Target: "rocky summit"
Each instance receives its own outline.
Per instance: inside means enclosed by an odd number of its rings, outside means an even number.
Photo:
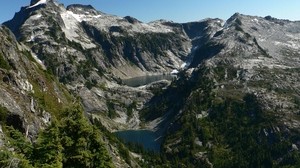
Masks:
[[[270,16],[262,17],[245,15],[237,13],[225,21],[210,18],[195,22],[183,23],[161,20],[144,23],[130,16],[121,17],[101,12],[89,5],[74,4],[66,7],[55,0],[32,0],[28,6],[22,7],[11,20],[4,22],[0,29],[0,166],[5,167],[300,167],[300,138],[299,134],[300,124],[300,22],[277,19]],[[133,133],[140,134],[129,143],[114,132]],[[152,138],[156,151],[149,151],[150,147],[144,144]],[[145,139],[135,143],[134,139]],[[136,84],[130,86],[127,81]]]

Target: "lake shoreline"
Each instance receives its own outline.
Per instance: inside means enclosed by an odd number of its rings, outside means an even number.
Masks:
[[[132,87],[138,87],[150,84],[154,82],[160,81],[162,80],[166,80],[171,81],[175,79],[177,77],[174,75],[168,74],[164,74],[162,75],[149,75],[134,77],[135,78],[122,79],[122,83],[127,86]]]
[[[128,143],[132,143],[134,144],[143,146],[144,149],[147,150],[159,153],[160,151],[162,141],[161,136],[156,133],[155,131],[147,130],[126,130],[122,131],[118,131],[114,132],[114,134],[125,142]]]

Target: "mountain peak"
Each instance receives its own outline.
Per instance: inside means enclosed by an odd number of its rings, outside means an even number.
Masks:
[[[103,13],[98,11],[92,6],[90,5],[74,4],[73,4],[66,7],[68,8],[66,8],[68,11],[72,11],[73,13],[80,14],[88,14],[97,15],[101,13]]]
[[[237,19],[238,18],[239,18],[243,15],[237,12],[231,16],[226,22],[230,23],[231,22]]]
[[[141,23],[142,22],[137,19],[133,17],[129,16],[125,16],[124,19],[126,19],[129,23],[133,24],[137,23]]]
[[[69,10],[75,8],[79,8],[89,10],[95,10],[95,8],[93,6],[89,5],[76,4],[72,4],[68,6],[67,5],[67,10]]]

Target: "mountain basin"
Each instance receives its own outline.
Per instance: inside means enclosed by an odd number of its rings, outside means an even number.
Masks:
[[[150,75],[142,76],[126,79],[124,79],[122,80],[125,85],[133,87],[137,87],[149,84],[153,82],[159,81],[162,80],[167,80],[171,81],[174,80],[175,76],[173,75],[168,74],[166,75]]]
[[[116,136],[120,138],[126,142],[131,142],[129,143],[137,144],[143,146],[146,150],[155,152],[159,153],[160,152],[161,138],[158,137],[155,132],[148,130],[124,130],[126,131],[121,131],[115,132]]]

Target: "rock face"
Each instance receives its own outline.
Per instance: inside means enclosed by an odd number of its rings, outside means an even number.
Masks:
[[[64,81],[69,82],[77,78],[77,82],[84,80],[85,76],[78,78],[77,74],[83,64],[87,64],[91,67],[90,71],[95,71],[93,67],[100,71],[110,72],[118,77],[125,78],[154,73],[169,73],[174,69],[178,69],[185,60],[190,51],[192,45],[191,41],[180,24],[174,24],[164,21],[158,21],[147,24],[141,22],[133,18],[127,17],[123,18],[106,14],[95,10],[93,7],[82,5],[71,5],[64,9],[64,6],[53,1],[47,1],[46,4],[39,5],[32,8],[24,7],[15,16],[12,20],[5,23],[15,34],[20,41],[24,42],[32,48],[32,49],[47,66],[52,69],[53,73],[57,75]],[[55,52],[56,57],[52,56]],[[33,46],[31,44],[38,44]]]
[[[10,30],[1,25],[0,30],[0,76],[1,79],[0,84],[0,95],[1,120],[7,124],[12,126],[26,135],[29,139],[34,140],[40,129],[48,125],[51,119],[49,112],[53,113],[69,102],[64,92],[65,91],[59,83],[54,80],[53,76],[44,72],[42,67],[33,56],[28,48],[22,44],[19,44]]]
[[[66,8],[54,0],[32,0],[30,6],[22,8],[11,20],[4,23],[14,33],[2,26],[0,30],[0,78],[0,105],[8,114],[6,122],[33,139],[40,128],[45,127],[51,119],[51,115],[59,111],[62,106],[72,101],[61,83],[80,100],[87,115],[99,120],[103,126],[110,131],[125,129],[139,129],[143,126],[155,130],[164,138],[163,153],[171,163],[176,163],[178,157],[188,167],[203,165],[210,167],[223,163],[218,158],[226,157],[249,156],[249,153],[240,154],[235,145],[241,142],[227,140],[243,135],[256,144],[255,149],[266,149],[274,144],[284,152],[274,156],[268,153],[263,156],[270,156],[272,164],[286,165],[294,150],[298,152],[300,139],[297,135],[300,125],[299,117],[300,97],[299,73],[300,61],[300,23],[276,19],[269,16],[264,18],[244,15],[236,13],[225,22],[219,19],[209,19],[184,24],[161,20],[145,24],[130,16],[119,17],[103,13],[88,5],[71,5]],[[160,81],[136,88],[123,85],[121,79],[145,75],[166,74],[178,72],[178,76],[174,82]],[[4,135],[0,128],[0,146]],[[115,159],[122,163],[122,159],[116,154]],[[264,167],[269,167],[269,160],[265,160]],[[116,151],[115,147],[111,146],[110,151]],[[255,167],[246,163],[245,167]],[[241,126],[235,127],[238,122]],[[236,134],[241,132],[246,134]],[[57,77],[58,81],[52,75]]]
[[[298,107],[297,103],[299,99],[300,87],[296,82],[300,79],[298,75],[300,62],[299,57],[300,48],[299,43],[299,33],[300,23],[266,17],[267,18],[249,16],[240,14],[235,14],[226,22],[223,29],[216,33],[212,39],[208,43],[210,44],[204,48],[200,48],[196,57],[211,58],[205,61],[206,66],[212,69],[223,68],[224,72],[220,78],[216,80],[216,84],[224,89],[230,85],[240,86],[243,92],[251,92],[255,94],[259,97],[260,101],[264,102],[265,109],[278,111],[276,112],[281,115],[285,113],[285,117],[282,118],[283,122],[292,127],[300,125],[297,120],[288,121],[290,117],[295,118],[298,111]],[[209,52],[212,47],[215,51]],[[216,50],[219,52],[212,55]],[[198,62],[198,58],[194,60]]]

